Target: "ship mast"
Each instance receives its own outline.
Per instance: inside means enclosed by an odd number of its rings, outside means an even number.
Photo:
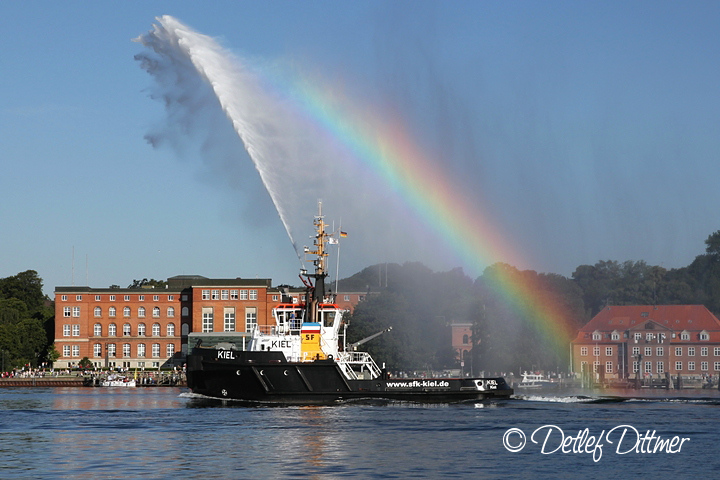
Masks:
[[[319,308],[319,304],[323,302],[325,295],[325,279],[328,275],[326,269],[326,261],[328,254],[325,249],[329,236],[325,231],[327,224],[324,223],[324,217],[322,213],[322,202],[318,201],[318,213],[314,219],[314,225],[316,232],[312,250],[306,246],[305,251],[306,255],[314,255],[315,257],[312,261],[316,271],[312,275],[305,272],[301,274],[307,277],[315,279],[314,286],[309,286],[306,304],[306,313],[305,317],[307,322],[318,322],[319,318],[318,312]]]

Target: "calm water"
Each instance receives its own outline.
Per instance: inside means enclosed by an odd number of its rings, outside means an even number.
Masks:
[[[0,478],[274,478],[446,478],[574,478],[653,477],[672,474],[674,478],[717,478],[720,471],[718,427],[720,423],[720,397],[717,390],[687,398],[665,398],[666,392],[646,399],[612,399],[571,395],[521,395],[516,399],[484,404],[443,405],[383,404],[347,404],[329,407],[253,407],[194,398],[183,389],[165,388],[4,388],[0,390]],[[605,444],[596,463],[592,453],[542,453],[542,443],[547,429],[536,434],[537,445],[530,440],[532,432],[545,425],[557,426],[546,442],[546,451],[552,451],[564,435],[568,442],[585,428],[594,437],[619,425],[630,425],[643,435],[648,429],[663,439],[688,438],[677,453],[637,453],[631,450],[637,436],[630,429],[619,448],[629,453],[616,453],[620,429],[613,445]],[[513,454],[503,445],[504,437],[511,449],[521,446],[521,434],[510,429],[521,429],[526,438],[525,448]]]

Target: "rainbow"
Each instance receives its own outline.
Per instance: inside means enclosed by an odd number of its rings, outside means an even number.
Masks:
[[[480,275],[490,265],[506,262],[517,265],[526,265],[510,240],[478,205],[469,202],[439,164],[422,149],[400,121],[387,120],[402,118],[392,112],[375,112],[354,103],[320,81],[299,75],[285,77],[268,75],[263,78],[266,87],[295,105],[304,120],[311,122],[331,141],[342,146],[350,153],[343,158],[349,162],[359,162],[365,171],[370,170],[390,188],[424,224],[436,233],[472,275]],[[172,68],[185,68],[187,58],[201,76],[211,84],[226,113],[235,121],[234,110],[244,106],[231,103],[228,91],[233,77],[222,68],[223,58],[222,49],[206,36],[195,33],[170,16],[165,16],[158,19],[161,25],[137,40],[159,53]],[[524,275],[506,264],[494,267],[491,277],[496,293],[522,313],[520,317],[537,327],[537,331],[562,351],[566,351],[569,339],[568,330],[564,325],[568,318],[559,302],[550,300],[548,295],[543,295],[528,274]],[[247,148],[247,140],[235,127]],[[152,66],[154,58],[147,63]],[[173,53],[178,53],[180,60]]]
[[[379,115],[349,104],[346,98],[340,103],[328,88],[318,89],[318,82],[301,81],[292,87],[292,95],[307,116],[319,125],[327,134],[345,147],[357,159],[384,181],[408,206],[421,219],[457,254],[471,273],[480,275],[487,266],[503,261],[526,265],[511,243],[476,205],[469,203],[444,171],[418,145],[399,122],[388,124],[383,118],[399,118],[399,115]],[[546,338],[557,352],[566,352],[572,335],[565,323],[570,319],[567,310],[557,302],[540,295],[537,286],[524,280],[517,270],[502,264],[493,274],[494,289]]]

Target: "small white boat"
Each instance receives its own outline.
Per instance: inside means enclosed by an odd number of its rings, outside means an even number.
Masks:
[[[550,388],[554,388],[558,386],[558,384],[540,374],[535,374],[524,372],[522,376],[522,381],[518,384],[517,388],[522,389],[531,389]]]
[[[136,381],[131,378],[123,376],[111,375],[105,380],[101,384],[101,386],[106,387],[136,387]]]

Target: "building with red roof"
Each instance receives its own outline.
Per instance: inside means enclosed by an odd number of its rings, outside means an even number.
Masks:
[[[639,378],[662,378],[668,375],[689,378],[699,378],[720,374],[720,320],[702,305],[636,305],[630,306],[607,306],[580,330],[571,344],[572,371],[578,374],[592,371],[608,380],[633,380]]]

